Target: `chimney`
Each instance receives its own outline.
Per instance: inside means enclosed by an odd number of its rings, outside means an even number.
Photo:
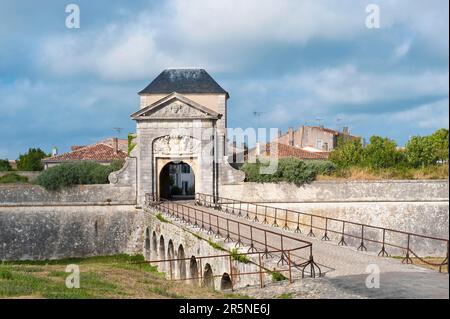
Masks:
[[[347,135],[349,135],[349,127],[348,126],[344,126],[343,129],[343,133]]]
[[[288,142],[290,146],[293,146],[294,144],[294,134],[293,129],[294,128],[290,127],[288,129]]]
[[[118,138],[116,137],[117,138],[113,138],[113,146],[114,154],[117,154],[118,152]]]

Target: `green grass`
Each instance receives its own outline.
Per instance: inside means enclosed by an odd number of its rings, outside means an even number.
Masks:
[[[211,240],[207,240],[207,243],[213,248],[217,250],[223,251],[227,251],[224,247],[217,243]]]
[[[247,264],[251,262],[251,260],[245,255],[241,255],[238,250],[238,249],[235,248],[231,250],[230,253],[233,259],[239,262]]]
[[[233,298],[239,295],[228,297],[220,292],[193,286],[185,283],[166,280],[164,274],[158,271],[157,267],[144,263],[144,257],[140,255],[133,256],[122,254],[121,255],[81,258],[69,258],[56,260],[4,262],[0,264],[0,298],[46,298],[69,299],[87,298],[91,299],[104,298],[181,298],[185,299],[192,298]],[[65,271],[68,264],[75,264],[79,266],[80,272],[80,288],[71,289],[66,287],[65,280],[71,274]]]
[[[3,183],[28,183],[28,178],[24,176],[21,176],[15,173],[8,173],[8,174],[1,176],[0,177],[0,184]]]
[[[160,221],[164,223],[168,223],[169,221],[166,219],[165,218],[161,213],[157,213],[159,214],[156,214],[156,218]]]
[[[281,273],[276,271],[272,271],[271,274],[273,283],[274,282],[278,282],[287,280],[287,277],[286,277],[282,274]]]

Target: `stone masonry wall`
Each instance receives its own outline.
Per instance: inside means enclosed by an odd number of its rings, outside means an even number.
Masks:
[[[53,204],[57,205],[92,204],[135,204],[135,194],[134,187],[120,186],[115,186],[107,184],[103,185],[79,185],[57,191],[47,191],[42,187],[37,185],[23,184],[6,184],[0,186],[0,206],[23,205],[49,205]]]
[[[30,260],[57,259],[71,257],[81,257],[103,255],[110,255],[128,252],[135,226],[135,221],[139,211],[132,206],[78,206],[56,207],[46,206],[48,207],[0,207],[0,260]]]

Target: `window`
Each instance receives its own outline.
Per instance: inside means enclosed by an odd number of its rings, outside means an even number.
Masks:
[[[316,148],[318,149],[322,149],[323,147],[323,143],[321,139],[317,139],[316,144]]]
[[[190,172],[190,166],[187,164],[183,164],[181,170],[182,168],[182,173],[186,173],[189,174]]]

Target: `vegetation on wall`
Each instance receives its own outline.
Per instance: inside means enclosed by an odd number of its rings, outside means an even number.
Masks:
[[[11,171],[12,169],[12,168],[8,160],[6,159],[0,159],[0,171]]]
[[[26,183],[28,182],[28,178],[24,176],[21,176],[15,173],[10,173],[3,176],[0,176],[0,184],[11,183]]]
[[[30,148],[27,152],[27,153],[19,155],[19,159],[17,162],[17,169],[21,171],[41,171],[45,168],[44,167],[41,161],[43,158],[48,157],[51,155],[47,154],[39,148]]]
[[[62,164],[51,167],[38,176],[35,183],[42,186],[48,190],[58,190],[62,188],[74,185],[91,184],[108,184],[108,176],[111,172],[116,171],[123,165],[123,161],[116,161],[108,165],[104,165],[94,162],[85,161],[83,162]]]
[[[129,133],[128,136],[128,155],[129,157],[131,153],[134,148],[137,144],[132,141],[138,136],[135,134]]]

